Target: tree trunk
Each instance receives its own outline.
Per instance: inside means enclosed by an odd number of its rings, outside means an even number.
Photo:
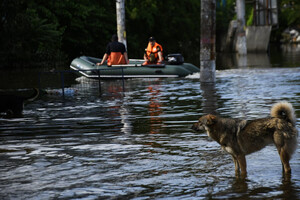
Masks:
[[[122,42],[125,46],[127,48],[126,32],[125,25],[125,0],[116,0],[116,4],[117,22],[117,34],[120,42]]]

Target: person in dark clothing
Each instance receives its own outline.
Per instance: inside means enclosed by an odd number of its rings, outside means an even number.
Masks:
[[[128,57],[124,43],[118,42],[118,38],[116,34],[115,33],[112,37],[110,44],[109,42],[106,48],[106,52],[103,57],[102,61],[99,63],[96,64],[99,65],[103,65],[106,60],[107,60],[107,64],[108,66],[122,64],[128,64],[129,62]]]

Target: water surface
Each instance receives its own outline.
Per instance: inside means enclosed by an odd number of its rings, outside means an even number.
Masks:
[[[62,99],[60,90],[50,89],[48,94],[26,105],[24,111],[24,118],[10,119],[0,119],[0,199],[205,199],[264,199],[300,199],[300,149],[298,148],[291,161],[292,177],[283,177],[279,156],[273,144],[264,149],[247,157],[248,175],[245,181],[235,177],[233,163],[230,156],[221,150],[218,144],[207,137],[206,133],[196,133],[191,130],[191,126],[202,114],[213,113],[225,117],[252,119],[268,116],[273,103],[284,100],[291,102],[295,108],[298,117],[300,114],[300,67],[293,68],[252,68],[217,71],[217,82],[213,85],[199,84],[199,75],[176,79],[126,79],[124,93],[120,80],[102,82],[102,95],[99,95],[98,82],[79,77],[67,89],[66,98]],[[300,120],[297,124],[299,130]]]

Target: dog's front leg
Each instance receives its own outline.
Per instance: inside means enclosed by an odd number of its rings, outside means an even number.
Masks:
[[[238,155],[237,158],[239,166],[241,170],[241,175],[242,177],[246,177],[247,175],[247,171],[246,167],[247,168],[246,164],[246,160],[245,155]]]
[[[235,175],[238,176],[240,171],[240,169],[238,161],[234,155],[232,155],[232,158],[234,162],[235,168]]]

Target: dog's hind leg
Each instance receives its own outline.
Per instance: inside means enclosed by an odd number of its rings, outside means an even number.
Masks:
[[[282,164],[284,173],[291,173],[291,170],[289,162],[290,158],[290,156],[288,152],[283,148],[285,147],[283,147],[278,150]]]
[[[290,166],[289,161],[291,158],[291,156],[295,148],[296,142],[295,144],[294,140],[285,140],[282,133],[280,132],[275,132],[274,135],[274,142],[275,144],[279,155],[282,163],[282,171],[287,174],[291,173],[291,169]]]

